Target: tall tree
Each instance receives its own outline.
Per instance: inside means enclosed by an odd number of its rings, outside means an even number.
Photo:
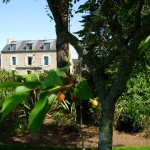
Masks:
[[[150,35],[150,30],[149,26],[150,22],[149,5],[149,0],[138,0],[134,1],[130,0],[122,1],[114,0],[106,1],[88,0],[85,4],[80,7],[80,11],[87,11],[91,14],[85,15],[83,20],[84,30],[80,34],[84,39],[81,41],[67,30],[63,26],[63,19],[60,11],[57,11],[57,7],[62,10],[64,9],[61,4],[57,3],[57,1],[47,0],[55,21],[56,22],[56,26],[62,34],[66,41],[72,44],[77,51],[79,55],[87,66],[91,75],[92,75],[96,90],[101,104],[102,110],[102,114],[100,122],[99,131],[99,145],[98,143],[99,150],[112,150],[112,145],[113,123],[114,119],[115,105],[118,99],[125,90],[126,88],[126,84],[129,79],[132,72],[134,68],[135,64],[138,65],[145,52],[141,52],[139,48],[140,42],[148,36]]]
[[[56,31],[57,39],[56,43],[57,55],[57,67],[61,68],[62,67],[66,66],[68,63],[69,48],[68,41],[66,41],[66,40],[62,32],[61,33],[62,28],[66,30],[67,32],[68,30],[68,20],[69,16],[68,12],[69,6],[69,1],[62,0],[60,1],[61,0],[50,1],[47,0],[47,1],[49,5],[49,9],[50,7],[51,11],[55,12],[56,16],[59,18],[61,18],[61,25],[63,26],[58,26],[57,22],[56,25]],[[54,17],[55,22],[57,21]]]

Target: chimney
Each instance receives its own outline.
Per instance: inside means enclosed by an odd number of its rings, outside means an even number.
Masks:
[[[7,39],[6,43],[9,44],[14,40],[11,38],[7,38]]]

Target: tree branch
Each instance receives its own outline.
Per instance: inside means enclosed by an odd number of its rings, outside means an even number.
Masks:
[[[139,2],[139,6],[135,17],[135,22],[134,29],[128,37],[125,42],[128,43],[129,41],[132,37],[136,31],[141,25],[141,12],[144,4],[144,0],[140,0]]]
[[[150,15],[148,15],[143,24],[137,31],[134,35],[131,41],[130,40],[130,45],[126,48],[124,48],[124,55],[122,55],[120,67],[118,74],[115,81],[110,90],[108,94],[108,99],[111,99],[112,101],[116,101],[119,96],[123,93],[126,87],[126,84],[131,75],[135,60],[138,58],[140,52],[138,51],[138,47],[141,41],[146,38],[146,37],[150,35],[150,30],[149,26],[150,22]]]

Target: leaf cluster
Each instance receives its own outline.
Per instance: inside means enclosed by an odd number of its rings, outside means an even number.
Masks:
[[[86,80],[85,80],[78,82],[74,79],[72,80],[68,74],[67,71],[69,66],[65,66],[67,67],[51,70],[49,71],[47,77],[41,82],[8,82],[0,83],[0,89],[8,87],[15,87],[15,93],[11,96],[6,99],[4,103],[0,112],[1,117],[0,118],[1,123],[3,119],[14,109],[22,102],[28,99],[28,97],[34,92],[32,91],[36,92],[37,98],[37,102],[36,102],[34,107],[30,113],[29,118],[29,128],[31,133],[33,134],[37,132],[37,131],[41,126],[44,120],[45,116],[48,112],[52,106],[55,100],[56,102],[57,98],[57,93],[61,91],[65,94],[66,92],[71,91],[73,97],[74,96],[75,96],[77,100],[86,100],[92,97],[93,97],[93,95],[88,85]]]
[[[119,78],[123,78],[123,74],[125,74],[125,70],[127,71],[131,70],[129,68],[124,70],[124,67],[130,65],[137,66],[141,65],[141,62],[145,62],[143,63],[144,67],[148,62],[149,58],[149,46],[148,37],[140,44],[141,40],[137,39],[138,43],[135,48],[135,43],[132,43],[135,36],[138,31],[142,26],[145,22],[145,17],[149,17],[150,13],[148,9],[150,6],[148,0],[134,1],[130,0],[116,1],[118,0],[105,1],[89,0],[84,4],[79,7],[79,13],[84,13],[82,18],[83,30],[76,33],[83,39],[81,41],[83,46],[86,50],[87,57],[89,57],[91,62],[91,67],[83,57],[83,60],[87,65],[91,72],[98,72],[99,76],[101,76],[105,83],[107,89],[111,88],[115,81],[120,80]],[[138,61],[133,62],[135,58]],[[141,46],[138,49],[138,44]],[[145,46],[147,48],[141,48]]]

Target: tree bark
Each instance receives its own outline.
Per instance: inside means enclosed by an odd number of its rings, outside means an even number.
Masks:
[[[68,31],[68,16],[69,18],[68,14],[69,2],[65,0],[54,0],[56,1],[52,0],[47,0],[49,7],[53,14],[56,25],[56,32],[57,38],[56,42],[57,56],[57,67],[59,68],[63,67],[67,65],[69,60],[68,55],[69,57],[69,47],[68,40],[67,42],[62,32],[64,31],[62,30]],[[59,21],[61,22],[58,22]]]
[[[69,45],[67,41],[66,43],[66,39],[65,41],[63,34],[62,36],[61,32],[58,32],[60,31],[56,29],[57,37],[56,45],[57,53],[57,67],[59,68],[63,67],[67,65],[69,60],[68,61],[69,51]]]
[[[104,103],[104,106],[102,106],[102,111],[100,120],[99,133],[99,138],[98,149],[101,150],[112,150],[112,145],[113,129],[114,116],[115,108],[115,104],[110,105],[107,101],[107,99],[106,99],[102,101],[106,101]]]

